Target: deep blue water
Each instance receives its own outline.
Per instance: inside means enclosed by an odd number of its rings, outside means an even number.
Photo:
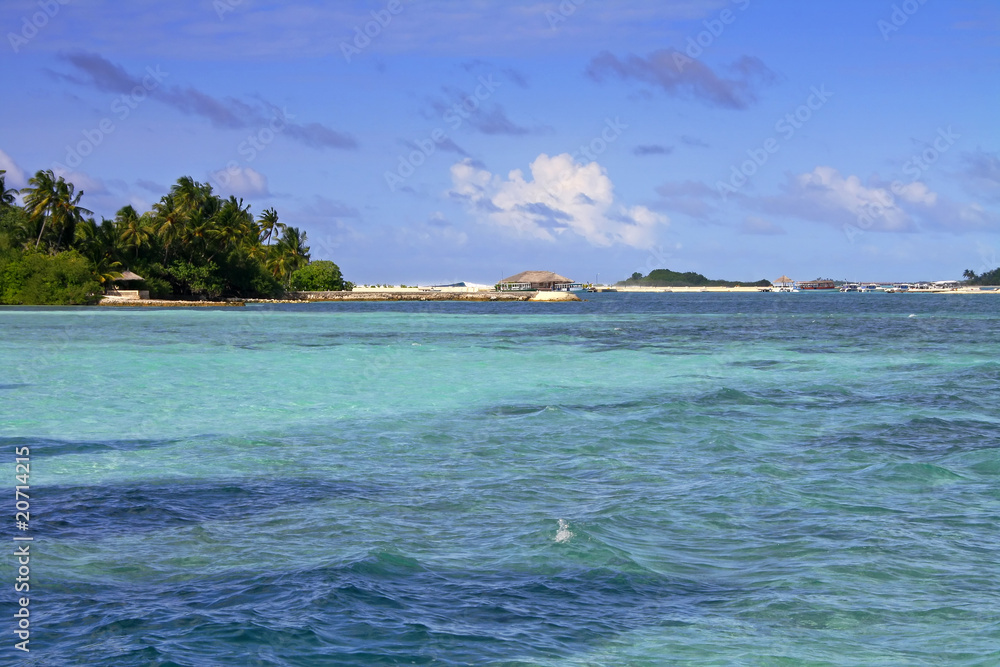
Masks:
[[[582,304],[400,303],[269,306],[214,310],[0,309],[0,435],[13,515],[14,448],[31,448],[31,654],[19,656],[8,619],[0,663],[52,665],[912,665],[1000,665],[1000,296],[841,294],[593,294]],[[6,558],[3,609],[15,610],[14,558]]]

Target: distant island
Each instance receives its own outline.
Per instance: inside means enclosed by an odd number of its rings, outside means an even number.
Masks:
[[[633,273],[630,278],[616,283],[616,286],[671,287],[771,287],[772,283],[766,279],[755,282],[749,282],[718,280],[712,280],[699,273],[691,272],[680,273],[667,269],[655,269],[645,276],[638,272]]]
[[[23,205],[15,205],[17,191],[5,188],[5,172],[0,169],[0,305],[71,305],[96,303],[107,292],[125,284],[129,290],[141,290],[156,298],[218,299],[233,298],[275,298],[296,291],[353,289],[352,283],[345,281],[338,266],[330,261],[311,261],[306,232],[279,221],[278,213],[271,207],[255,217],[241,198],[216,196],[209,185],[184,176],[148,211],[139,213],[131,204],[120,209],[113,219],[97,222],[80,202],[83,192],[50,170],[36,172],[22,191]]]

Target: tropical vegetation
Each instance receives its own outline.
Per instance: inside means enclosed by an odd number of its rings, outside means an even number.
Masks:
[[[1000,268],[978,275],[973,270],[965,270],[963,274],[967,284],[979,286],[1000,286]]]
[[[23,205],[16,205],[16,191],[5,187],[5,173],[0,170],[0,304],[70,304],[94,302],[111,282],[119,279],[125,269],[140,275],[145,280],[138,287],[149,290],[153,298],[171,296],[205,298],[246,297],[276,297],[291,288],[302,289],[326,277],[324,285],[336,284],[335,289],[350,288],[333,262],[311,262],[306,232],[282,222],[274,208],[267,208],[256,219],[242,199],[215,195],[210,185],[184,176],[148,211],[140,212],[130,205],[122,207],[111,220],[96,222],[91,211],[80,204],[84,193],[50,170],[36,172],[21,192]]]
[[[290,288],[295,291],[338,291],[346,289],[351,289],[353,285],[344,281],[340,268],[332,261],[319,260],[311,262],[291,275]]]
[[[680,273],[667,269],[652,270],[646,277],[638,272],[633,273],[629,279],[616,283],[621,286],[677,287],[735,287],[739,286],[754,287],[766,287],[771,286],[771,282],[767,280],[762,280],[750,283],[736,281],[712,280],[699,273],[691,272]]]

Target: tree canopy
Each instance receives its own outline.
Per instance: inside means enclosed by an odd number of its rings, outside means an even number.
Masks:
[[[302,268],[293,273],[290,280],[291,289],[297,291],[338,291],[346,289],[340,268],[332,261],[319,260],[311,262]]]
[[[289,289],[293,274],[309,265],[310,253],[306,232],[280,221],[276,209],[268,208],[256,219],[247,204],[237,197],[223,198],[213,193],[211,185],[184,176],[148,211],[139,213],[132,205],[122,207],[111,220],[96,221],[81,203],[84,192],[47,169],[36,173],[21,192],[24,206],[15,206],[14,191],[5,189],[4,174],[0,170],[0,274],[20,285],[30,272],[63,271],[64,280],[92,292],[88,298],[95,301],[102,287],[128,269],[143,276],[152,296],[274,297]],[[77,290],[64,298],[0,285],[0,298],[5,303],[28,303],[81,302]],[[316,280],[333,275],[323,263],[302,279]],[[342,287],[343,278],[335,264],[329,262],[336,270],[336,279]],[[81,265],[89,270],[85,277],[78,272]],[[66,256],[51,264],[52,258]]]
[[[1000,267],[991,271],[978,275],[973,271],[968,269],[964,271],[963,276],[969,285],[1000,286]]]
[[[726,287],[746,286],[765,287],[772,285],[768,280],[762,280],[751,283],[735,281],[717,280],[712,280],[699,273],[691,272],[680,273],[667,269],[652,270],[645,278],[640,272],[633,273],[629,279],[617,283],[626,286],[632,285],[639,286],[664,287],[699,287],[703,286]]]

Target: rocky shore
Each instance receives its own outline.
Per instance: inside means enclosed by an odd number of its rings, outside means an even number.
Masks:
[[[246,303],[288,303],[348,301],[353,302],[422,301],[508,302],[541,301],[580,301],[578,297],[569,293],[561,292],[448,292],[424,290],[393,290],[380,291],[364,290],[366,291],[334,292],[305,292],[293,294],[291,299],[247,299]]]
[[[214,301],[188,300],[130,299],[111,297],[103,297],[96,305],[104,307],[150,307],[163,308],[172,307],[176,308],[205,307],[243,307],[246,303],[242,300]]]
[[[444,292],[425,290],[387,291],[363,291],[313,292],[292,293],[286,299],[232,299],[224,301],[135,299],[112,297],[103,297],[98,305],[106,307],[241,307],[247,304],[294,304],[328,302],[454,301],[475,302],[560,302],[581,301],[576,295],[565,292]]]

